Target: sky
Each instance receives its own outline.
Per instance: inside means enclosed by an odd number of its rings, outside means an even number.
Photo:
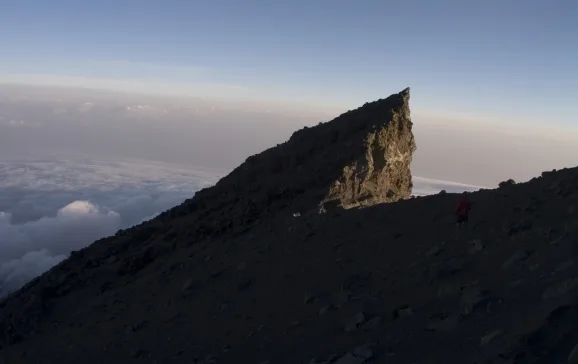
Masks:
[[[80,85],[128,90],[236,98],[269,99],[316,104],[320,107],[349,108],[411,86],[413,94],[413,107],[417,112],[478,117],[499,121],[574,126],[578,108],[576,103],[578,78],[578,2],[571,0],[491,0],[487,1],[429,0],[384,1],[298,0],[289,2],[224,0],[204,1],[109,0],[87,1],[52,0],[43,2],[22,0],[3,3],[0,15],[0,43],[3,55],[0,65],[0,82]]]

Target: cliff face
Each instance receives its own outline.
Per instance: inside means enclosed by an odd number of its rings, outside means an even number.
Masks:
[[[368,104],[358,110],[342,115],[350,118],[351,127],[355,128],[355,123],[366,124],[362,130],[366,137],[354,139],[356,149],[347,159],[340,175],[329,187],[327,195],[323,200],[324,205],[334,201],[344,208],[373,205],[378,203],[391,202],[411,197],[412,181],[410,167],[413,153],[416,149],[412,128],[409,105],[409,88],[387,99]],[[349,148],[351,144],[347,143],[345,148]]]
[[[191,227],[191,233],[213,236],[232,230],[238,232],[244,231],[250,225],[286,208],[302,214],[326,210],[332,206],[347,208],[400,200],[411,197],[412,183],[410,167],[413,153],[416,149],[409,106],[410,93],[408,88],[398,93],[347,112],[329,122],[295,132],[288,141],[251,157],[212,187],[199,192],[191,199],[162,215],[160,219],[186,217],[195,217],[196,224]]]
[[[212,187],[199,192],[191,199],[163,215],[174,217],[194,214],[205,218],[223,208],[230,219],[226,224],[244,223],[287,207],[304,213],[331,205],[337,205],[347,208],[400,200],[411,197],[412,184],[410,166],[413,153],[416,149],[409,107],[409,87],[399,93],[374,102],[368,103],[357,109],[349,111],[330,121],[310,128],[306,127],[294,133],[288,141],[251,157]],[[222,216],[218,213],[219,225],[223,225]]]

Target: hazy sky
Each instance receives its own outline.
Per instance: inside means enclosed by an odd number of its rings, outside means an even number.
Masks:
[[[414,109],[423,111],[464,112],[480,115],[520,118],[539,123],[571,124],[577,114],[578,52],[578,2],[574,0],[506,0],[473,1],[453,0],[356,1],[334,0],[254,1],[224,0],[202,1],[113,0],[83,1],[64,0],[34,1],[3,2],[0,14],[0,43],[2,50],[0,81],[95,85],[144,91],[190,93],[208,96],[270,98],[351,107],[411,85],[414,92]]]

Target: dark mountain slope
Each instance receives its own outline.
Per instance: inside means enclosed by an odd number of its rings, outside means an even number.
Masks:
[[[312,176],[303,176],[313,188],[265,203],[267,194],[239,185],[247,194],[237,197],[222,197],[218,191],[234,185],[232,175],[247,176],[238,169],[218,185],[151,222],[92,244],[1,303],[0,320],[4,328],[0,358],[7,363],[340,363],[521,363],[565,363],[578,338],[578,329],[572,324],[578,317],[578,272],[576,242],[578,235],[578,168],[548,173],[527,183],[472,193],[473,208],[469,233],[456,241],[452,214],[457,196],[448,194],[351,209],[329,208],[324,214],[317,211],[332,190]],[[254,204],[267,208],[246,211],[250,193]],[[294,167],[280,172],[288,180],[296,174]],[[209,203],[211,199],[231,198],[231,204]],[[220,215],[232,225],[223,228],[217,221]],[[312,173],[315,164],[311,160],[304,169]],[[339,171],[324,181],[339,180]],[[403,175],[383,169],[385,175]],[[286,186],[299,186],[298,182],[287,182]],[[258,181],[278,180],[266,176]],[[344,166],[355,163],[343,158]],[[351,200],[339,197],[349,207]]]

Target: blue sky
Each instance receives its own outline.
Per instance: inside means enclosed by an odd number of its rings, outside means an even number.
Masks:
[[[21,0],[17,2],[1,1],[0,24],[0,82],[15,82],[50,76],[49,82],[56,83],[67,77],[95,80],[152,81],[134,86],[140,89],[162,82],[162,89],[192,86],[199,93],[209,89],[215,94],[270,98],[353,107],[411,86],[415,107],[421,110],[500,116],[513,119],[531,117],[538,122],[570,125],[576,123],[578,90],[578,0],[514,0],[466,1],[462,0],[346,1],[342,0],[246,1],[221,0],[201,1],[115,0],[74,1],[62,0],[40,1]]]

